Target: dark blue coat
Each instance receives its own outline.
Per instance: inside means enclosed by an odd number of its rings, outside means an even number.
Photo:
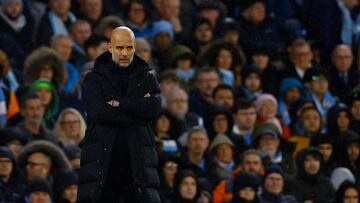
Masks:
[[[88,124],[81,153],[81,167],[79,173],[79,187],[78,198],[79,202],[97,202],[102,194],[108,171],[112,153],[116,136],[126,136],[128,141],[128,145],[131,162],[130,171],[132,175],[131,178],[130,188],[136,198],[141,202],[160,203],[159,193],[158,195],[159,180],[156,168],[158,160],[154,146],[154,134],[151,129],[150,121],[155,118],[160,109],[161,102],[160,97],[160,90],[158,84],[153,76],[149,72],[148,65],[141,59],[135,55],[133,61],[137,71],[131,76],[126,95],[120,98],[118,88],[112,80],[108,70],[109,66],[112,62],[111,55],[108,51],[96,58],[94,69],[86,75],[83,87],[83,91]],[[119,107],[113,107],[107,104],[106,101],[115,100],[120,102]],[[145,93],[151,93],[150,97],[144,98]]]

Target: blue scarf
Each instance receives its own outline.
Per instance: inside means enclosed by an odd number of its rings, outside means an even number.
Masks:
[[[317,109],[319,111],[322,118],[326,118],[327,113],[330,108],[336,103],[336,99],[333,97],[329,91],[328,91],[324,94],[324,98],[322,103],[317,99],[316,95],[312,92],[310,92],[310,96],[313,102],[314,102]]]
[[[53,35],[61,35],[59,34],[67,35],[69,34],[66,27],[64,23],[54,12],[50,11],[49,13],[48,11],[48,18],[50,22],[51,28],[52,26]],[[68,16],[71,22],[72,23],[76,21],[76,18],[74,14],[70,12],[68,12]]]
[[[337,0],[337,3],[341,11],[342,15],[342,25],[341,38],[342,42],[346,44],[350,47],[352,47],[352,43],[354,30],[354,24],[352,20],[350,12],[343,2],[341,1],[343,0]]]
[[[289,125],[291,123],[291,119],[286,105],[284,101],[283,100],[279,100],[278,103],[278,112],[282,117],[283,120],[286,125]]]
[[[221,78],[224,84],[228,85],[233,86],[234,82],[234,73],[230,70],[229,70],[222,68],[218,68],[220,75]]]
[[[186,72],[178,68],[176,68],[175,71],[176,75],[182,80],[186,81],[187,82],[195,76],[195,72],[194,68],[191,68]]]
[[[79,72],[71,63],[67,62],[65,62],[66,68],[67,68],[68,76],[68,80],[66,82],[64,87],[62,91],[66,94],[72,93],[75,88],[76,84],[77,85],[80,78],[80,76]]]

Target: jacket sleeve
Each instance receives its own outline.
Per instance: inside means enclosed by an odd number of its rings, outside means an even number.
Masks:
[[[88,115],[89,120],[97,124],[108,125],[128,125],[133,124],[134,120],[133,116],[129,115],[119,108],[114,108],[106,104],[105,98],[102,93],[102,89],[100,85],[100,80],[96,78],[94,74],[89,73],[85,78],[83,85],[83,97],[86,111]]]
[[[131,114],[141,119],[146,120],[150,120],[154,119],[160,110],[161,106],[161,101],[160,90],[159,85],[156,80],[152,74],[148,74],[146,78],[148,87],[147,88],[151,96],[146,98],[130,98],[126,97],[120,99],[120,108],[125,110]]]

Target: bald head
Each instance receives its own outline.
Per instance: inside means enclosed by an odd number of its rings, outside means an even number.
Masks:
[[[352,50],[348,46],[344,44],[339,44],[341,45],[336,46],[332,53],[331,60],[337,71],[342,72],[347,72],[351,67],[353,63],[353,55]]]
[[[133,32],[130,28],[123,26],[114,29],[111,34],[111,37],[109,45],[109,51],[111,52],[113,61],[122,67],[128,67],[132,61],[135,51],[135,37]]]

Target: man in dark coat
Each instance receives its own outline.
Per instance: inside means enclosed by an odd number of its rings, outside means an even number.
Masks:
[[[78,198],[79,202],[128,202],[135,203],[139,202],[160,203],[160,199],[158,194],[159,180],[156,168],[157,162],[157,157],[154,145],[154,135],[151,129],[150,121],[155,118],[160,109],[161,103],[159,86],[153,75],[149,73],[149,66],[139,57],[135,54],[135,38],[133,33],[128,27],[118,27],[113,30],[108,52],[104,53],[97,58],[93,70],[87,74],[83,86],[83,90],[88,126],[82,147],[81,158],[81,165],[79,173],[79,187]]]

